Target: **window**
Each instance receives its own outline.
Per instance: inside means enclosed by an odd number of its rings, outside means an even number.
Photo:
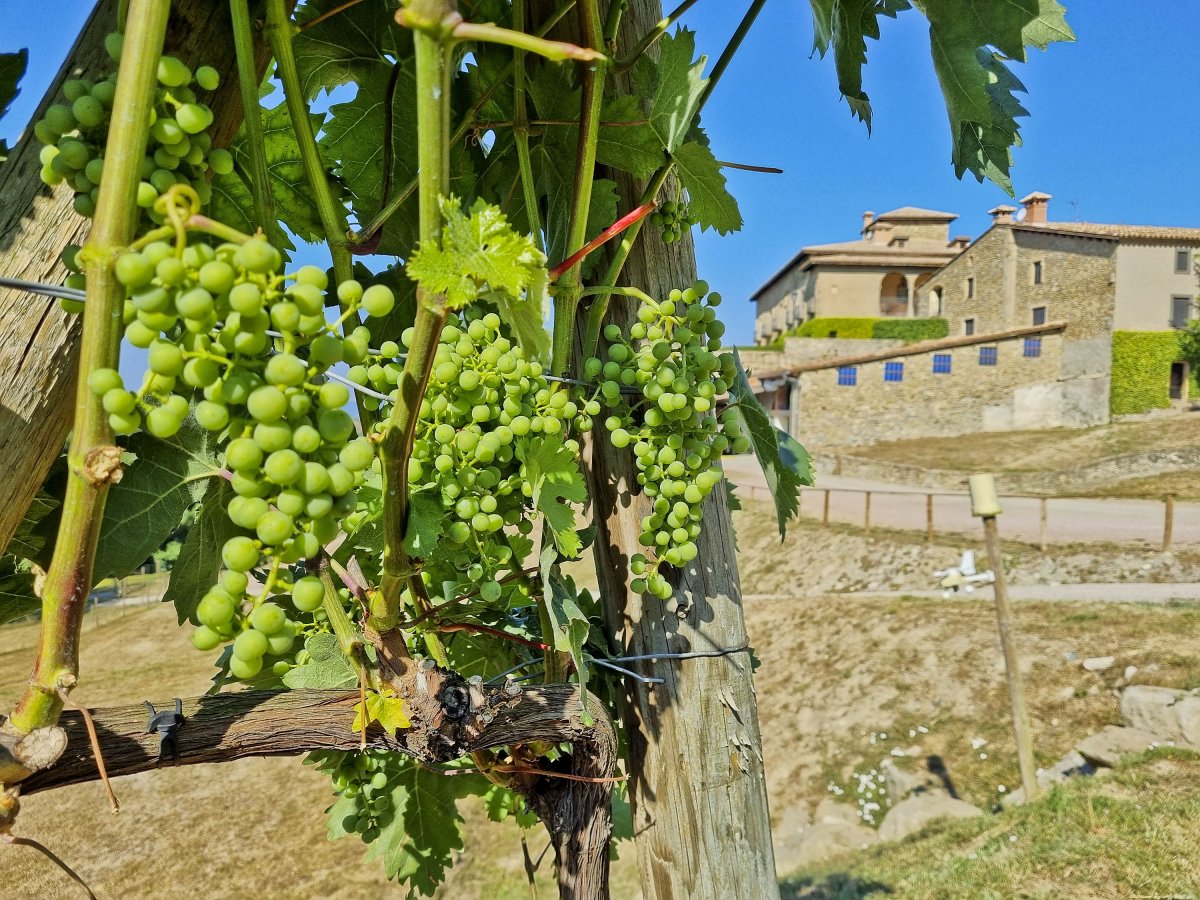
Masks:
[[[903,362],[885,362],[884,373],[884,382],[901,382],[903,379]]]
[[[933,357],[933,368],[932,370],[934,374],[950,374],[952,369],[952,354],[935,354]]]
[[[1035,285],[1039,285],[1043,283],[1043,263],[1040,259],[1033,262],[1032,273],[1032,283]]]
[[[941,316],[943,312],[943,292],[941,287],[933,289],[930,313],[931,316]]]
[[[1028,358],[1036,358],[1041,356],[1041,349],[1042,341],[1040,337],[1032,337],[1024,339],[1024,350],[1023,355]]]
[[[1192,312],[1192,299],[1190,295],[1174,295],[1171,300],[1171,316],[1170,323],[1173,328],[1186,328]]]
[[[837,384],[840,386],[856,386],[857,382],[857,366],[846,366],[844,367],[839,367],[837,371]]]
[[[975,334],[975,318],[968,318],[964,320],[964,335],[969,336]]]
[[[1174,271],[1178,274],[1188,274],[1190,270],[1190,253],[1186,250],[1177,250],[1175,253],[1175,262]]]
[[[966,278],[966,295],[967,299],[973,299],[975,296],[975,278],[973,276]]]
[[[997,366],[997,359],[998,347],[992,347],[981,347],[979,351],[979,366]]]
[[[1032,324],[1036,326],[1045,325],[1047,318],[1047,308],[1044,306],[1032,308]]]

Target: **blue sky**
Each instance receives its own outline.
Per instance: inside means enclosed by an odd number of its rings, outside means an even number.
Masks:
[[[986,210],[1007,198],[998,187],[955,178],[949,162],[949,133],[920,15],[911,11],[883,24],[882,40],[870,44],[865,86],[876,108],[871,138],[839,98],[831,60],[811,57],[812,29],[807,5],[799,0],[771,0],[703,114],[718,159],[784,167],[784,176],[726,171],[747,225],[733,236],[697,235],[700,274],[727,297],[722,309],[735,342],[748,343],[753,331],[753,308],[746,298],[802,245],[854,238],[862,211],[918,205],[960,213],[952,232],[976,236],[988,225]],[[1014,184],[1018,197],[1035,189],[1052,193],[1051,218],[1178,225],[1200,225],[1200,183],[1191,164],[1200,143],[1200,118],[1193,107],[1196,47],[1200,45],[1200,11],[1193,0],[1159,0],[1148,14],[1126,0],[1095,0],[1066,4],[1079,42],[1032,52],[1029,64],[1015,67],[1030,93],[1023,99],[1032,116],[1023,125],[1024,146],[1015,152]],[[0,123],[0,137],[13,138],[27,120],[92,5],[84,0],[64,0],[56,5],[54,26],[47,28],[42,0],[0,0],[0,50],[30,48],[30,72],[10,114]],[[715,60],[745,6],[728,0],[703,0],[683,20],[698,33],[699,49]]]

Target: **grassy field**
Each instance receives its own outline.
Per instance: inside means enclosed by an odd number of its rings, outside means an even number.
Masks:
[[[850,455],[896,463],[967,472],[983,471],[1010,472],[1051,471],[1068,466],[1079,466],[1108,457],[1144,451],[1182,449],[1196,447],[1200,414],[1186,414],[1141,422],[1121,423],[1087,429],[1059,429],[975,434],[968,441],[961,438],[931,438],[896,441],[847,449]]]
[[[1200,852],[1197,848],[1196,824],[1200,819],[1200,755],[1162,747],[1130,761],[1109,778],[1072,781],[1035,803],[996,815],[929,829],[932,833],[895,844],[877,846],[848,863],[786,879],[781,886],[784,900],[849,900],[872,897],[968,898],[1028,898],[1096,900],[1119,897],[1144,898],[1194,897],[1200,888]]]
[[[1200,469],[1190,469],[1170,473],[1126,479],[1110,483],[1105,486],[1072,493],[1078,496],[1085,496],[1137,498],[1159,498],[1169,493],[1175,495],[1178,500],[1200,501]]]
[[[772,817],[810,808],[834,785],[851,790],[854,773],[872,769],[895,748],[908,754],[899,764],[916,767],[939,755],[962,796],[987,809],[1018,782],[991,605],[986,600],[875,599],[811,594],[792,601],[757,601],[747,605],[747,623],[761,663],[757,680]],[[102,897],[173,897],[190,892],[206,898],[400,897],[404,892],[384,882],[376,864],[363,863],[361,843],[326,841],[322,811],[332,800],[327,780],[293,759],[262,759],[150,772],[116,781],[123,811],[111,816],[99,785],[89,783],[27,798],[17,829],[63,853]],[[1126,666],[1137,666],[1136,683],[1200,687],[1200,606],[1023,602],[1014,613],[1035,727],[1039,765],[1053,762],[1089,731],[1119,719],[1117,692]],[[998,884],[1029,885],[1021,873],[1077,845],[1052,846],[1045,824],[1014,832],[1017,813],[1005,813],[930,839],[928,855],[907,843],[786,884],[791,896],[853,897],[845,885],[873,880],[898,897],[1012,895]],[[79,701],[93,706],[194,695],[208,688],[211,658],[192,649],[169,608],[155,604],[94,612],[84,628]],[[1186,760],[1165,760],[1170,772],[1147,766],[1103,784],[1110,791],[1140,777],[1144,816],[1107,816],[1102,845],[1081,832],[1078,847],[1103,847],[1110,867],[1163,892],[1167,842],[1184,813],[1195,817],[1195,794],[1176,789],[1200,767]],[[440,897],[510,900],[529,897],[516,826],[489,824],[475,808],[463,808],[469,822],[467,847]],[[743,514],[741,541],[745,589],[768,576],[780,586],[814,563],[811,528],[795,527],[782,548],[768,536],[769,523]],[[0,897],[75,897],[71,884],[25,848],[0,850]],[[28,676],[35,631],[23,624],[0,629],[0,707],[7,708]],[[1090,864],[1072,867],[1050,862],[1030,896],[1105,896],[1106,874]],[[613,871],[613,897],[633,900],[640,895],[632,847],[626,846]],[[1109,800],[1095,781],[1078,796],[1098,809],[1132,795],[1133,787]],[[1079,658],[1117,655],[1114,668],[1097,676],[1081,670]],[[1018,843],[993,851],[995,827],[1018,835]],[[919,880],[928,861],[939,861],[944,882]],[[534,831],[528,845],[536,857],[547,841]],[[947,888],[956,879],[979,888],[961,894]],[[780,874],[791,875],[796,867],[781,853]],[[541,897],[554,896],[548,877],[541,878]],[[1179,865],[1178,893],[1189,870]]]

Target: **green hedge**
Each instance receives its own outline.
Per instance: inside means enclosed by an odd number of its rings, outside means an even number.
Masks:
[[[1168,408],[1171,403],[1169,393],[1171,364],[1180,359],[1179,333],[1174,331],[1160,332],[1116,331],[1113,336],[1112,378],[1110,396],[1110,410],[1113,415],[1136,414],[1159,408]]]
[[[878,339],[897,339],[910,343],[947,337],[949,332],[948,320],[941,318],[914,318],[910,319],[876,319],[872,331],[872,337]]]
[[[868,339],[872,337],[877,319],[862,317],[818,317],[802,324],[795,332],[796,337],[828,338],[836,331],[836,338],[853,339]]]

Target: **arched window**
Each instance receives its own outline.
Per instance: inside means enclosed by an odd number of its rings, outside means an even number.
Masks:
[[[909,301],[908,284],[905,275],[900,272],[889,272],[882,279],[880,291],[880,315],[885,316],[907,316]]]

